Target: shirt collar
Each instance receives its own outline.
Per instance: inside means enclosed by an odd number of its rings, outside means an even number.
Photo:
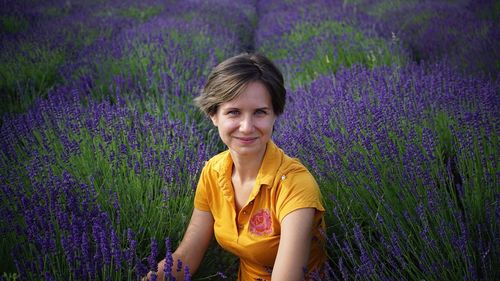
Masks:
[[[282,150],[275,145],[271,139],[267,144],[266,149],[260,169],[256,178],[256,186],[259,187],[264,184],[268,189],[272,187],[279,168],[283,160],[284,154]],[[222,189],[225,196],[232,197],[233,193],[231,181],[233,161],[228,150],[227,150],[221,161],[214,167],[218,174],[219,185]]]
[[[223,159],[223,161],[219,162],[219,166],[218,164],[216,168],[219,176],[218,175],[219,186],[222,188],[224,196],[228,197],[232,197],[233,195],[232,185],[231,181],[233,161],[229,152],[229,150],[226,150]]]
[[[273,141],[270,140],[267,144],[267,146],[265,154],[258,174],[255,182],[259,185],[264,185],[268,188],[271,188],[276,177],[276,175],[281,164],[283,156],[283,151],[275,145]]]

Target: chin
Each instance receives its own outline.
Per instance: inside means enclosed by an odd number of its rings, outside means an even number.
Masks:
[[[240,155],[255,155],[264,150],[265,150],[266,146],[267,145],[263,144],[259,143],[259,144],[250,145],[246,146],[241,146],[241,145],[229,147],[229,149],[239,154]]]
[[[255,147],[238,147],[234,148],[229,148],[233,151],[241,155],[253,155],[259,151],[260,150]]]

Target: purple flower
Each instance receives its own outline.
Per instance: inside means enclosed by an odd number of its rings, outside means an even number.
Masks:
[[[82,233],[81,242],[81,246],[80,244],[81,249],[83,266],[85,267],[84,270],[84,272],[86,272],[90,273],[91,269],[90,264],[91,262],[90,245],[87,234],[86,233]]]
[[[349,280],[349,275],[344,265],[344,262],[342,257],[340,257],[338,261],[338,266],[340,271],[342,275],[343,280]]]
[[[177,270],[175,271],[180,272],[181,272],[183,267],[181,266],[183,265],[181,259],[178,259],[177,262]]]
[[[120,241],[114,229],[111,229],[111,254],[113,258],[116,268],[120,268],[121,267],[122,253],[120,246]]]
[[[350,246],[348,241],[346,240],[344,240],[343,243],[342,252],[345,252],[350,259],[353,260],[354,260],[354,254],[353,254],[351,246]]]
[[[186,265],[184,268],[184,279],[185,281],[189,281],[191,280],[191,276],[190,271],[188,266]]]
[[[71,248],[70,242],[69,242],[67,237],[63,235],[62,237],[61,235],[61,244],[64,250],[68,264],[70,265],[70,269],[74,264],[74,257],[73,252]]]
[[[227,279],[227,276],[222,272],[218,271],[216,274],[217,276],[223,279]]]
[[[164,269],[164,274],[166,278],[166,280],[172,279],[173,278],[172,274],[173,260],[171,249],[171,245],[170,240],[168,237],[165,240],[166,249],[166,253]]]
[[[137,243],[135,239],[134,240],[134,235],[133,231],[129,228],[127,231],[127,240],[129,243],[129,247],[127,251],[126,250],[126,255],[127,263],[129,267],[132,267],[134,263],[134,259],[136,255],[136,251]]]
[[[151,271],[155,272],[158,270],[157,265],[156,259],[158,252],[158,247],[156,239],[152,238],[151,239],[151,250],[150,255],[148,258],[148,264]]]

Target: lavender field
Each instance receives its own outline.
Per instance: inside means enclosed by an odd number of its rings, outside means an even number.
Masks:
[[[194,191],[204,161],[225,149],[210,121],[197,110],[192,101],[202,87],[211,68],[224,59],[244,51],[259,52],[273,59],[284,73],[288,94],[286,111],[277,121],[273,139],[286,153],[301,160],[318,179],[326,208],[328,263],[320,280],[500,280],[500,176],[499,161],[500,97],[500,2],[492,0],[281,0],[149,0],[137,1],[5,0],[0,2],[0,280],[139,280],[163,258],[168,259],[182,237],[192,211]],[[198,272],[193,275],[184,267],[186,280],[234,280],[238,269],[238,259],[221,250],[214,240]]]

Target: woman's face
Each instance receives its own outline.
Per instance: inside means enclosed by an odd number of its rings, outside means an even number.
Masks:
[[[273,127],[276,117],[273,110],[271,96],[264,85],[260,82],[257,81],[249,83],[242,93],[233,100],[220,104],[215,114],[211,118],[214,124],[218,129],[219,135],[223,141],[228,147],[233,156],[261,156],[265,153],[266,145],[272,135]]]

